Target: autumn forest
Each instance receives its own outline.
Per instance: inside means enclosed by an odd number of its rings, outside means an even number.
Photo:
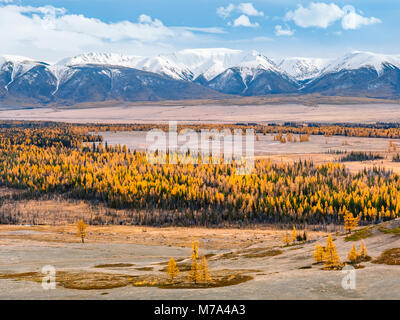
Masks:
[[[376,167],[352,173],[341,163],[330,163],[317,165],[309,161],[298,161],[294,163],[274,163],[266,158],[255,161],[255,169],[251,175],[235,175],[235,164],[217,164],[213,165],[199,164],[149,164],[144,153],[128,149],[124,146],[108,146],[96,132],[107,131],[149,130],[150,125],[90,125],[42,122],[3,121],[0,125],[0,185],[25,190],[25,196],[32,199],[55,195],[71,199],[79,199],[95,203],[101,203],[111,208],[132,210],[132,220],[123,223],[132,224],[220,225],[224,222],[234,223],[344,224],[344,215],[360,216],[360,224],[379,222],[399,217],[400,208],[400,176],[387,170]],[[392,138],[400,137],[400,128],[384,125],[373,128],[366,126],[343,127],[338,125],[308,127],[300,126],[257,126],[256,131],[265,134],[310,134],[368,136]],[[240,129],[248,126],[237,124]]]

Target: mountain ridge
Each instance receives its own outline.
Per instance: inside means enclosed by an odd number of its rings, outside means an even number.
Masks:
[[[0,55],[0,102],[61,103],[68,104],[111,100],[134,101],[148,101],[209,98],[222,98],[226,95],[251,96],[261,96],[277,94],[318,94],[338,96],[360,96],[382,98],[400,98],[400,55],[389,55],[358,51],[351,52],[336,59],[310,58],[288,58],[273,60],[258,52],[217,48],[215,49],[188,49],[169,54],[152,57],[132,56],[110,53],[89,53],[65,59],[53,64],[20,56]]]

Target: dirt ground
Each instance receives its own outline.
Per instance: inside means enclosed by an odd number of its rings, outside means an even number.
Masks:
[[[311,154],[318,153],[325,154],[331,151],[351,152],[350,151],[384,152],[388,150],[389,143],[391,142],[398,147],[400,147],[400,140],[394,139],[377,138],[355,137],[336,136],[326,137],[322,135],[311,135],[308,142],[293,142],[282,143],[278,141],[274,141],[274,137],[270,134],[265,135],[261,134],[257,134],[256,141],[254,141],[254,155],[284,154]],[[105,142],[109,145],[125,145],[131,150],[143,151],[149,147],[150,143],[146,141],[147,132],[137,131],[131,132],[102,132],[96,133],[103,136]],[[183,138],[178,141],[178,146],[184,145],[194,150],[201,150],[201,140],[199,136],[197,143],[189,143]],[[298,141],[300,140],[299,135],[294,135]],[[243,148],[245,145],[245,138],[243,135]]]
[[[189,101],[171,102],[165,105],[161,103],[151,104],[141,103],[133,104],[117,102],[105,105],[100,103],[83,105],[79,108],[46,108],[0,109],[0,120],[43,120],[73,122],[97,122],[120,123],[147,123],[164,122],[172,120],[182,123],[218,123],[255,122],[259,123],[272,122],[300,121],[311,122],[343,122],[356,123],[395,122],[400,121],[400,111],[398,102],[386,103],[362,103],[364,102],[342,104],[332,101],[325,104],[286,102],[275,104],[265,101],[258,105],[254,105],[254,102],[250,100],[242,105],[232,104],[226,104],[226,102],[211,101],[201,105],[194,105]]]
[[[260,243],[269,243],[271,247],[280,245],[287,230],[277,230],[272,226],[264,226],[251,229],[247,228],[239,229],[201,228],[197,227],[193,228],[177,227],[158,228],[143,226],[88,226],[86,244],[99,244],[104,243],[127,244],[170,247],[191,248],[192,239],[198,240],[202,249],[213,250],[218,250],[241,249]],[[76,235],[76,225],[71,224],[66,226],[49,226],[51,225],[37,226],[0,225],[0,240],[12,241],[12,240],[45,242],[52,243],[75,244],[81,241]],[[317,239],[327,233],[320,231],[308,231],[308,236],[312,239]]]
[[[257,159],[271,159],[274,163],[278,163],[282,162],[287,163],[292,163],[306,160],[311,161],[315,164],[326,164],[330,162],[338,162],[346,167],[346,169],[353,173],[356,173],[364,169],[371,169],[375,167],[384,168],[395,173],[400,173],[400,162],[393,162],[392,159],[395,153],[391,152],[377,152],[374,154],[380,155],[384,158],[379,160],[361,161],[355,161],[339,162],[339,160],[342,155],[335,155],[322,153],[304,154],[280,154],[260,156],[256,156]]]
[[[365,262],[361,263],[363,267],[355,270],[355,289],[345,289],[341,284],[347,272],[322,270],[322,266],[314,264],[313,253],[316,237],[322,245],[326,240],[325,233],[310,233],[312,241],[297,244],[287,247],[282,246],[283,231],[265,230],[163,228],[117,227],[89,227],[86,244],[82,244],[74,234],[74,226],[59,227],[45,226],[0,226],[0,299],[7,299],[279,299],[400,299],[400,266]],[[174,257],[182,269],[189,259],[191,238],[200,240],[200,255],[207,254],[211,275],[239,272],[248,276],[250,280],[235,285],[216,288],[188,289],[164,289],[151,286],[135,286],[128,280],[143,277],[167,278],[163,270],[170,257]],[[387,249],[400,248],[399,220],[382,226],[375,226],[369,229],[364,240],[373,261]],[[46,264],[55,267],[57,283],[55,290],[43,290],[40,279],[32,280],[33,275],[37,276]],[[354,242],[359,250],[361,239],[346,242],[346,235],[334,234],[333,239],[343,263]],[[92,289],[79,289],[82,281],[91,281]],[[67,276],[76,280],[70,288],[62,282]],[[114,287],[110,281],[118,281]],[[108,286],[101,286],[105,281]]]

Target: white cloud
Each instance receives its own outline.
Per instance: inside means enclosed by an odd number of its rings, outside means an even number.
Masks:
[[[252,3],[240,3],[237,8],[242,13],[247,15],[248,16],[264,16],[264,13],[261,11],[257,11],[259,10],[255,9]]]
[[[281,25],[276,25],[275,28],[275,35],[278,36],[292,36],[294,34],[294,30],[291,30],[288,26],[285,30]]]
[[[229,17],[232,11],[235,10],[236,6],[231,3],[226,7],[221,7],[217,8],[217,14],[221,17],[225,19]]]
[[[335,22],[341,19],[343,29],[356,29],[363,25],[367,25],[381,22],[380,20],[374,17],[368,18],[358,14],[353,6],[345,6],[341,8],[337,5],[333,3],[328,4],[320,2],[317,3],[311,2],[307,8],[299,5],[297,9],[293,11],[288,11],[285,16],[285,19],[294,21],[296,25],[305,28],[311,27],[326,28]]]
[[[371,18],[364,17],[358,14],[353,6],[346,6],[342,9],[346,12],[342,20],[342,25],[343,29],[347,30],[350,29],[357,29],[364,25],[369,25],[379,23],[382,21],[380,19],[373,17],[369,17]]]
[[[10,5],[0,5],[0,29],[1,49],[2,53],[21,55],[21,54],[43,59],[54,61],[64,57],[90,51],[117,52],[128,54],[150,54],[158,51],[175,49],[193,43],[200,43],[209,39],[207,34],[224,33],[221,28],[203,28],[169,27],[164,25],[162,21],[153,18],[147,15],[140,15],[136,22],[126,21],[107,23],[95,18],[90,18],[80,14],[68,14],[65,9],[48,6],[37,7]]]
[[[251,22],[248,16],[244,15],[241,15],[241,16],[234,20],[233,25],[235,27],[243,26],[244,27],[257,27],[260,25],[257,23],[251,23]]]
[[[221,28],[215,27],[173,27],[174,30],[178,30],[180,29],[190,31],[198,32],[202,33],[217,34],[226,34],[227,32]]]
[[[331,24],[339,19],[343,16],[343,12],[340,7],[333,3],[329,4],[321,3],[311,3],[307,9],[300,4],[295,11],[288,11],[285,17],[288,20],[294,20],[295,24],[303,28],[312,27],[327,28]]]
[[[247,16],[260,16],[258,17],[265,16],[263,12],[256,9],[252,3],[246,2],[248,3],[241,3],[237,5],[235,5],[231,3],[227,6],[225,7],[222,6],[217,8],[217,14],[221,17],[225,19],[229,17],[233,11],[246,15]]]
[[[139,23],[146,23],[151,24],[153,22],[151,17],[147,15],[143,14],[141,15],[140,15],[138,19]]]

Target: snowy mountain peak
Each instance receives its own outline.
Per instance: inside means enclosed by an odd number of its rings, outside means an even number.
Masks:
[[[288,75],[296,80],[301,81],[314,78],[319,75],[325,66],[329,63],[329,59],[315,58],[310,58],[295,57],[291,58],[286,58],[278,62],[278,67]]]
[[[161,74],[165,75],[177,80],[192,80],[193,76],[191,70],[183,63],[179,61],[175,61],[169,57],[160,55],[153,58],[146,58],[138,62],[135,68],[145,71]]]
[[[238,65],[238,67],[253,69],[260,69],[278,71],[277,67],[273,61],[269,59],[265,56],[255,51],[252,52],[247,54],[246,54]]]
[[[10,62],[16,64],[43,64],[43,62],[37,61],[33,59],[27,57],[11,55],[0,55],[0,65],[2,65],[7,62]]]
[[[74,66],[91,64],[115,66],[133,68],[154,73],[163,74],[175,79],[182,80],[189,80],[187,75],[188,71],[186,67],[181,64],[175,63],[166,57],[158,56],[150,58],[139,56],[131,56],[112,53],[89,53],[65,59],[56,64],[60,66]]]
[[[28,72],[33,68],[39,65],[49,65],[46,63],[42,62],[29,58],[21,56],[9,55],[0,55],[0,70],[8,70],[11,74],[10,79],[10,83],[19,76],[23,75]]]
[[[194,80],[200,76],[204,77],[208,82],[228,69],[235,67],[248,70],[251,69],[253,70],[258,68],[265,69],[275,69],[274,63],[256,51],[250,52],[221,48],[215,48],[211,49],[188,49],[167,55],[172,60],[176,63],[180,63],[186,66],[192,72]]]
[[[372,68],[376,70],[378,74],[381,74],[385,66],[385,65],[389,64],[400,68],[400,55],[389,55],[372,53],[370,52],[354,51],[354,52],[347,54],[340,58],[334,61],[326,67],[323,71],[323,73],[327,73],[338,72],[342,70],[354,70],[362,68]]]
[[[139,60],[144,59],[144,57],[136,56],[129,56],[120,54],[110,53],[100,53],[92,52],[90,53],[84,54],[69,58],[64,59],[57,63],[57,65],[74,66],[78,65],[93,64],[109,65],[126,66],[128,67],[136,64]]]

